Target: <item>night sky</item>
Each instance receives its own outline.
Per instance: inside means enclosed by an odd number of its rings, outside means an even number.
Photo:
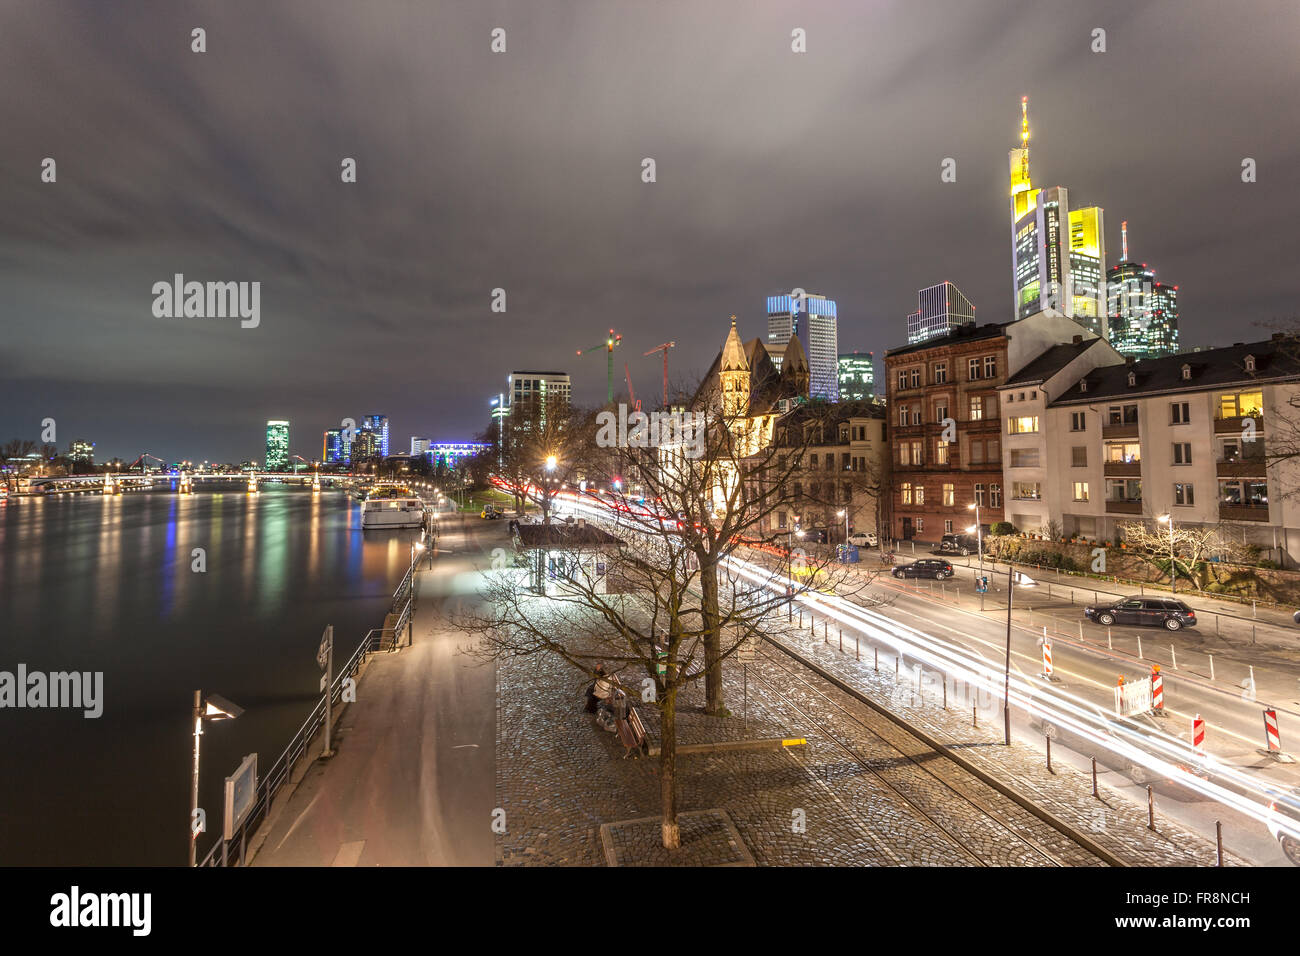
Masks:
[[[1300,187],[1300,4],[1288,2],[800,2],[350,2],[266,0],[212,3],[2,0],[0,21],[0,438],[38,438],[43,417],[56,419],[60,449],[75,437],[97,441],[97,458],[262,459],[265,420],[291,419],[293,453],[319,458],[321,431],[347,416],[388,413],[396,452],[414,435],[465,440],[488,424],[489,403],[513,368],[570,370],[579,403],[604,399],[604,357],[574,358],[616,326],[638,391],[657,392],[660,361],[641,353],[670,338],[673,376],[699,375],[710,363],[735,312],[745,339],[765,334],[764,296],[803,287],[839,301],[841,351],[900,346],[918,287],[950,279],[970,297],[982,322],[1011,318],[1007,151],[1017,143],[1020,96],[1029,95],[1034,183],[1069,186],[1072,204],[1105,207],[1109,263],[1118,260],[1120,220],[1129,220],[1131,255],[1180,288],[1183,344],[1224,344],[1269,334],[1264,324],[1295,318]],[[261,281],[261,326],[248,330],[231,318],[154,318],[152,286],[178,273],[197,281]],[[342,158],[357,159],[358,183],[340,182]],[[1241,183],[1242,158],[1258,161],[1258,183]],[[207,29],[207,53],[191,53],[191,29]],[[793,28],[807,30],[807,54],[790,52]],[[39,181],[44,157],[57,160],[57,183]],[[939,181],[944,157],[957,159],[957,182]],[[492,28],[506,29],[506,53],[490,52]],[[490,312],[493,288],[506,289],[507,313]],[[641,182],[642,158],[655,158],[658,182]],[[1107,53],[1091,52],[1093,28],[1106,29]]]

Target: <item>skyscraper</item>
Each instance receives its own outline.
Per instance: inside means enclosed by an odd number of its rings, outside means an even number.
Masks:
[[[875,394],[874,371],[874,352],[861,353],[856,351],[851,353],[843,353],[839,355],[838,364],[839,401],[867,401],[873,399]]]
[[[366,415],[362,426],[367,428],[375,434],[376,446],[375,454],[385,458],[389,456],[389,423],[387,415]]]
[[[567,415],[571,398],[571,380],[567,373],[552,371],[514,371],[507,378],[510,395],[508,413],[515,429],[545,428],[548,415],[553,414]],[[532,420],[535,413],[538,417],[536,423]]]
[[[270,470],[282,470],[288,468],[289,458],[289,422],[282,420],[269,420],[266,425],[266,440],[265,469]]]
[[[918,291],[918,310],[908,315],[908,344],[915,344],[932,337],[945,335],[958,325],[973,325],[975,321],[975,308],[953,283],[946,281]]]
[[[379,433],[368,427],[362,426],[355,434],[350,445],[349,461],[356,462],[372,459],[380,455]]]
[[[1102,208],[1095,205],[1071,210],[1068,190],[1063,186],[1033,188],[1029,168],[1027,97],[1022,98],[1021,145],[1009,152],[1014,318],[1020,319],[1047,309],[1058,311],[1105,338],[1107,334],[1105,274],[1104,217]]]
[[[335,428],[326,430],[323,437],[323,450],[322,461],[328,463],[336,463],[346,460],[343,455],[343,444],[342,429]]]
[[[775,365],[780,369],[785,346],[792,337],[798,337],[805,353],[810,371],[810,397],[833,402],[838,401],[838,359],[837,306],[835,301],[818,294],[805,293],[800,302],[798,297],[788,294],[767,297],[768,333],[766,348]]]
[[[1122,260],[1109,270],[1107,284],[1109,333],[1112,346],[1122,354],[1141,360],[1171,355],[1178,352],[1178,323],[1177,286],[1168,286],[1155,281],[1155,272],[1144,263],[1137,263],[1128,259],[1127,222],[1122,224]]]

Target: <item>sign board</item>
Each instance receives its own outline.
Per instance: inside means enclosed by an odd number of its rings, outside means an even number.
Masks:
[[[1114,688],[1115,698],[1115,710],[1118,715],[1125,716],[1149,712],[1152,708],[1152,694],[1151,679],[1147,677],[1140,680],[1128,681]]]
[[[328,655],[332,644],[332,638],[331,629],[328,625],[323,633],[316,658],[320,667],[323,669],[327,666]]]
[[[229,841],[233,839],[234,832],[246,819],[251,812],[255,802],[257,786],[257,754],[253,753],[245,757],[233,775],[225,778],[223,828],[224,840]]]
[[[322,674],[320,678],[319,685],[318,689],[320,693],[324,693],[328,679],[328,674]]]

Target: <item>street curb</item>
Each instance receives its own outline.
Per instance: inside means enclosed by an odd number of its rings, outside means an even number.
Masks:
[[[816,664],[772,637],[763,634],[763,639],[855,699],[880,714],[945,756],[966,771],[1014,802],[1033,815],[1111,866],[1127,868],[1130,864],[1098,844],[1088,836],[1027,799],[954,751],[947,745],[878,704]]]

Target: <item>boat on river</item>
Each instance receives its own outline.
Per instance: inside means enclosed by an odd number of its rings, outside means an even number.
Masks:
[[[382,485],[374,487],[361,504],[361,526],[363,530],[402,528],[420,528],[424,525],[426,508],[423,500],[405,487],[392,485]]]

